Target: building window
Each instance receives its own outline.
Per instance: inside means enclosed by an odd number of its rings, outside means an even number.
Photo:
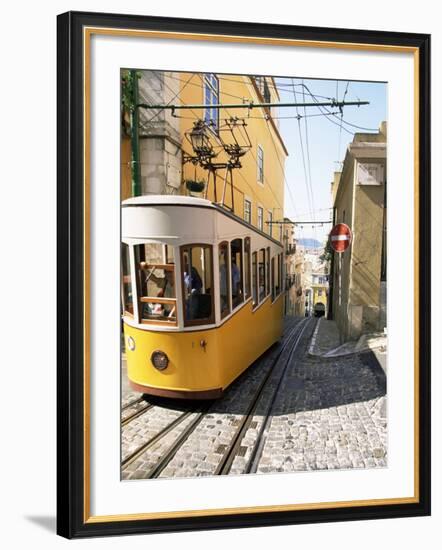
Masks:
[[[181,261],[182,277],[184,322],[185,326],[194,325],[208,324],[213,322],[213,280],[212,247],[208,245],[185,245],[181,247]]]
[[[251,201],[250,201],[246,199],[244,201],[244,218],[246,222],[250,224],[251,222]]]
[[[272,226],[273,218],[272,211],[269,211],[268,214],[268,232],[271,237],[272,235],[272,230],[273,224]]]
[[[175,268],[173,248],[169,246],[166,253],[166,246],[162,244],[151,243],[134,246],[139,302],[139,307],[141,322],[164,324],[176,324],[176,303]]]
[[[134,312],[133,307],[133,297],[131,277],[130,260],[130,250],[128,245],[122,242],[122,289],[123,307],[124,313],[133,316]]]
[[[265,103],[270,103],[271,101],[270,89],[266,79],[267,78],[262,76],[259,76],[255,77],[255,82],[257,87],[263,98]]]
[[[213,130],[218,131],[219,127],[219,110],[212,106],[219,104],[219,82],[217,77],[213,74],[209,73],[204,75],[204,103],[206,106],[204,114],[204,120]]]
[[[263,209],[262,207],[258,207],[257,212],[257,226],[260,231],[263,231]]]
[[[264,182],[264,153],[262,147],[258,144],[257,151],[257,181],[263,184]]]
[[[243,292],[243,273],[242,269],[243,265],[242,239],[235,239],[230,243],[231,259],[231,282],[232,304],[232,309],[236,307],[243,302],[244,297]]]
[[[250,267],[250,237],[246,237],[244,241],[244,267],[245,289],[245,299],[249,298],[251,294]]]
[[[228,245],[227,241],[219,244],[219,273],[220,295],[220,306],[221,318],[226,317],[230,312],[230,304],[229,297],[230,293],[229,282],[230,281],[229,274],[229,263],[228,259],[229,255]]]

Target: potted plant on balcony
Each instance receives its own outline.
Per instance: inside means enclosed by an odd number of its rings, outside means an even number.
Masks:
[[[185,180],[185,182],[186,188],[191,196],[198,196],[205,190],[206,184],[204,180],[192,179],[188,179],[190,180]]]

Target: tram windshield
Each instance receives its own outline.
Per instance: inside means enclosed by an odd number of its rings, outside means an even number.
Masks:
[[[167,245],[155,243],[147,243],[134,246],[135,256],[135,263],[137,270],[137,282],[139,301],[139,309],[141,322],[151,322],[165,324],[176,324],[176,310],[175,267],[174,249]]]

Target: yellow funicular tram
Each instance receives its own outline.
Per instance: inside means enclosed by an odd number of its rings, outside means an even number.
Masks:
[[[122,202],[122,297],[125,345],[129,380],[134,389],[147,394],[194,399],[210,399],[218,397],[248,366],[281,337],[283,312],[283,249],[281,243],[254,227],[224,208],[205,199],[183,196],[149,195],[129,199]]]

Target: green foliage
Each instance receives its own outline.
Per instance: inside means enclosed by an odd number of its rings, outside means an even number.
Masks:
[[[330,239],[328,239],[326,244],[324,248],[324,252],[323,253],[319,258],[322,262],[330,263],[332,258],[333,252],[333,250],[331,246]]]
[[[121,96],[122,108],[124,111],[131,112],[135,108],[134,97],[134,91],[135,79],[141,79],[141,73],[137,71],[128,71],[121,77]]]
[[[194,192],[199,193],[203,191],[204,191],[205,187],[206,184],[204,180],[186,180],[185,183],[186,187],[190,192]]]

